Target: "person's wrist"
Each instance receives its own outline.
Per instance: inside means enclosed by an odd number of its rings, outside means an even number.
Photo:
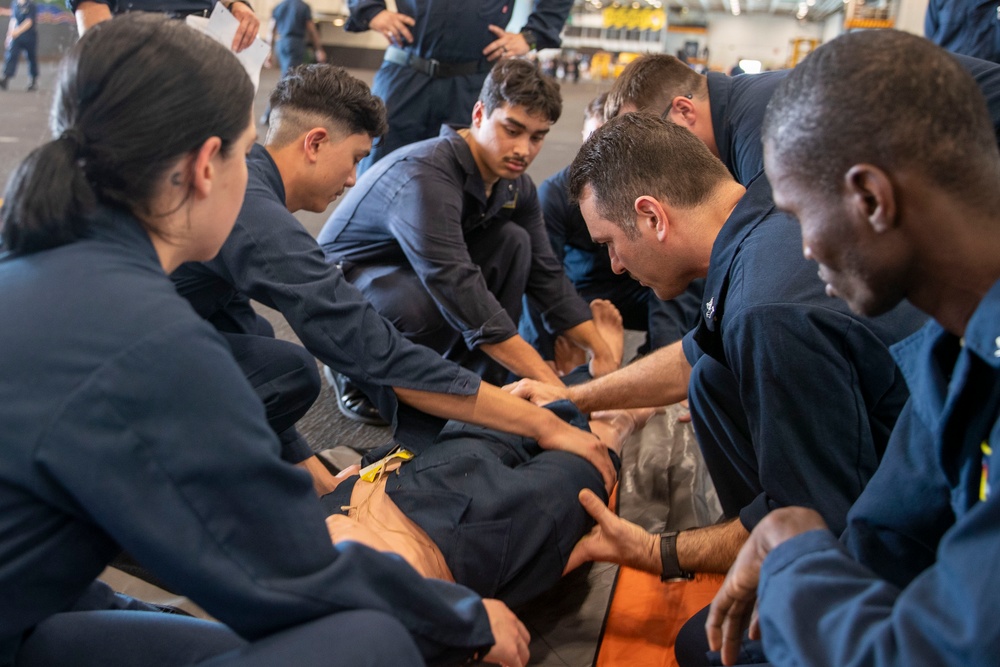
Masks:
[[[537,34],[533,30],[529,29],[522,29],[519,34],[525,41],[528,47],[529,52],[537,49]]]
[[[662,581],[690,580],[694,577],[693,573],[682,569],[679,559],[677,545],[677,538],[681,531],[669,531],[659,535],[660,575]]]

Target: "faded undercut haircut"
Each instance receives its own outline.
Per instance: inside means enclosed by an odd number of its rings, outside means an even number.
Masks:
[[[314,127],[326,127],[329,131],[346,135],[366,134],[374,140],[384,135],[388,129],[385,107],[381,99],[373,95],[366,84],[350,75],[344,68],[326,64],[311,64],[294,67],[280,80],[270,97],[271,119],[265,142],[268,146],[283,147]]]
[[[648,54],[640,57],[628,64],[612,86],[605,107],[606,117],[610,119],[620,114],[623,106],[630,105],[639,111],[661,114],[668,108],[675,97],[688,95],[702,99],[707,97],[707,79],[673,56],[664,54]]]
[[[593,133],[583,146],[571,165],[569,185],[572,199],[577,203],[588,185],[596,199],[597,209],[601,216],[620,227],[627,237],[634,240],[638,235],[634,202],[639,196],[648,195],[680,208],[694,208],[708,201],[720,185],[733,179],[727,169],[694,134],[687,129],[648,113],[635,112],[613,118]]]
[[[830,197],[841,193],[845,173],[855,164],[867,163],[888,171],[913,167],[945,189],[968,201],[981,202],[994,196],[1000,173],[996,135],[979,86],[952,55],[925,39],[892,29],[850,33],[820,47],[793,70],[777,89],[768,106],[763,126],[763,139],[773,161]]]
[[[486,116],[490,116],[494,110],[504,104],[524,107],[530,115],[539,115],[554,123],[558,121],[562,110],[562,101],[559,85],[553,79],[542,74],[536,65],[527,60],[513,58],[500,60],[491,70],[484,83],[478,99],[483,105]]]

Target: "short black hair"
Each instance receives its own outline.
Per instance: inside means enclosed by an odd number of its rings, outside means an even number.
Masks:
[[[386,109],[381,99],[374,95],[366,84],[348,73],[344,68],[326,64],[298,65],[283,76],[270,96],[272,122],[266,141],[268,145],[283,146],[312,127],[331,123],[342,129],[345,134],[368,134],[373,140],[383,136],[388,130]]]
[[[974,80],[951,54],[925,39],[890,29],[846,34],[820,47],[789,73],[770,100],[761,132],[774,160],[830,197],[841,192],[843,175],[855,164],[868,163],[885,170],[915,167],[944,188],[967,200],[991,196],[1000,177],[997,140],[982,94]]]
[[[593,133],[585,143],[571,165],[569,186],[572,199],[578,202],[588,185],[596,197],[597,209],[603,217],[620,227],[630,239],[636,238],[638,233],[634,203],[639,196],[650,195],[681,208],[693,208],[707,201],[721,184],[733,179],[727,169],[694,134],[687,129],[652,114],[635,112],[613,118]]]
[[[676,57],[664,54],[646,54],[628,64],[612,86],[605,107],[606,117],[610,119],[620,114],[623,106],[632,105],[635,110],[661,114],[666,110],[675,97],[689,95],[700,98],[707,97],[707,79]]]
[[[558,83],[553,79],[542,74],[537,65],[523,59],[511,58],[500,60],[491,70],[485,81],[479,97],[487,117],[504,103],[510,106],[523,106],[531,115],[541,115],[553,123],[558,122],[562,109],[562,100]]]

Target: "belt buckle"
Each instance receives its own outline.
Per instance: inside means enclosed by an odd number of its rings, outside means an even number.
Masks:
[[[441,62],[437,60],[432,58],[426,61],[428,64],[428,76],[432,78],[436,78],[439,68]]]

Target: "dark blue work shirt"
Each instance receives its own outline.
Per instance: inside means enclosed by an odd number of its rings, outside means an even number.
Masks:
[[[925,17],[924,34],[928,39],[950,51],[994,62],[1000,62],[1000,3],[995,0],[930,0]]]
[[[94,215],[87,239],[30,255],[0,259],[0,390],[0,652],[0,665],[10,665],[23,634],[48,616],[68,609],[123,547],[150,571],[247,639],[256,639],[320,617],[350,609],[379,609],[402,621],[428,657],[456,651],[466,656],[492,642],[489,620],[477,596],[461,586],[423,578],[401,560],[355,544],[333,546],[309,474],[280,460],[278,439],[269,426],[262,405],[235,362],[225,341],[180,298],[164,272],[148,235],[130,214],[103,208]]]
[[[483,58],[482,50],[497,38],[488,28],[490,24],[505,28],[511,19],[515,1],[508,0],[396,0],[397,11],[415,19],[416,24],[409,29],[414,38],[413,44],[400,44],[422,58],[433,58],[444,61],[471,61]],[[561,42],[559,36],[574,0],[535,0],[534,7],[523,28],[535,32],[539,49],[560,47]],[[387,8],[384,0],[349,0],[350,17],[344,30],[355,32],[368,31],[370,19]]]
[[[584,288],[597,284],[635,283],[630,277],[624,274],[616,274],[612,271],[610,258],[606,249],[593,241],[578,205],[569,200],[569,180],[570,166],[562,170],[544,181],[537,189],[550,242],[556,258],[561,262],[570,281],[579,288]]]
[[[512,180],[499,179],[487,200],[485,186],[468,144],[452,127],[443,126],[440,136],[396,150],[365,173],[328,220],[318,238],[329,262],[347,261],[359,265],[392,265],[412,267],[452,328],[461,332],[469,348],[501,342],[517,334],[516,324],[489,290],[479,267],[471,259],[464,235],[508,220],[524,228],[530,236],[532,257],[526,293],[548,309],[542,316],[546,329],[557,334],[592,318],[589,307],[578,295],[552,251],[545,228],[536,190],[526,173]]]
[[[763,162],[762,127],[767,105],[778,85],[783,81],[789,69],[735,77],[716,72],[707,73],[707,81],[714,135],[720,158],[740,184],[747,186],[764,167]],[[986,99],[989,112],[1000,144],[1000,65],[965,56],[955,55],[959,62],[975,79]]]
[[[846,514],[877,466],[908,392],[887,348],[916,330],[926,318],[908,304],[874,320],[853,314],[842,300],[827,296],[815,264],[802,256],[800,228],[795,220],[775,209],[768,180],[762,173],[750,186],[722,228],[713,246],[706,283],[701,323],[682,340],[687,360],[695,367],[704,353],[732,371],[739,385],[740,404],[725,409],[745,413],[762,492],[740,512],[741,521],[750,529],[773,508],[800,504],[818,510],[835,530],[843,530]]]
[[[985,98],[988,112],[993,123],[998,144],[1000,146],[1000,65],[981,59],[958,54],[952,54],[975,80]]]
[[[211,12],[217,0],[90,0],[98,3],[107,5],[113,15],[137,11],[184,15],[206,11]],[[75,12],[81,0],[65,0],[67,8]]]
[[[306,32],[306,26],[312,19],[311,7],[301,0],[283,0],[273,9],[272,18],[275,23],[275,29],[282,38],[293,38],[304,39]]]
[[[720,159],[740,184],[746,186],[763,170],[763,148],[761,138],[762,125],[767,105],[776,88],[788,74],[786,70],[731,77],[719,72],[708,72],[707,81],[714,136]]]
[[[26,43],[37,39],[38,26],[37,15],[37,7],[33,1],[29,0],[23,4],[17,0],[13,0],[11,5],[12,19],[16,27],[28,20],[32,20],[32,26],[27,30],[20,34],[16,39]]]
[[[183,264],[172,276],[179,292],[188,299],[200,315],[228,331],[256,331],[251,298],[282,313],[304,346],[323,363],[350,377],[376,402],[382,415],[393,415],[398,440],[413,446],[433,438],[445,422],[398,404],[393,387],[456,395],[476,394],[482,379],[428,349],[409,342],[369,304],[360,292],[343,277],[342,271],[327,263],[314,238],[286,208],[284,183],[276,165],[263,145],[254,146],[248,159],[249,178],[244,203],[232,232],[215,259],[206,263]]]
[[[913,395],[900,419],[881,467],[851,511],[843,545],[828,531],[811,531],[779,545],[764,561],[760,586],[760,617],[766,653],[797,664],[928,665],[996,665],[1000,636],[1000,580],[994,572],[1000,560],[1000,469],[995,457],[1000,448],[1000,281],[991,288],[970,319],[962,340],[932,321],[912,337],[894,347],[893,352]]]

